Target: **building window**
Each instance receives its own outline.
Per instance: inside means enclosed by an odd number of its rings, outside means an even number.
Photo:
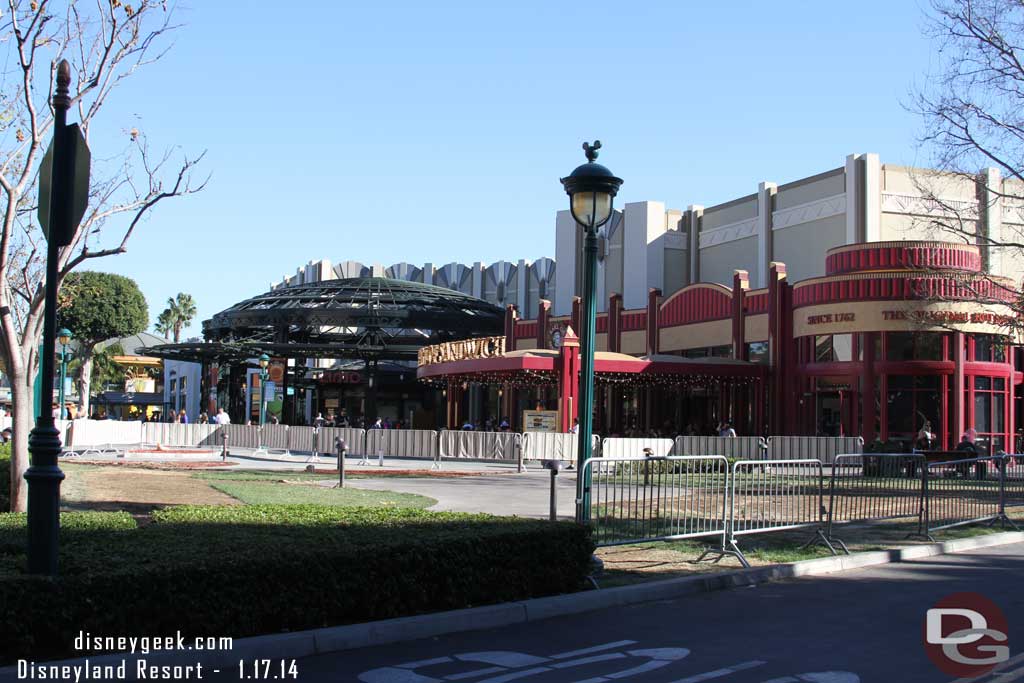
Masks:
[[[978,433],[979,441],[983,451],[990,445],[992,453],[1005,447],[1004,433],[1005,429],[1006,383],[1005,378],[982,377],[974,377],[974,427]]]
[[[817,335],[814,339],[814,358],[812,362],[822,363],[829,362],[849,362],[854,360],[854,334],[838,334],[836,335]]]
[[[769,346],[767,341],[753,342],[746,344],[747,359],[752,362],[762,364],[769,364]]]
[[[943,360],[943,345],[944,333],[930,333],[890,332],[886,335],[886,361]]]
[[[974,335],[974,360],[984,362],[1006,362],[1006,347],[1005,340],[1001,337],[994,335]]]
[[[888,438],[892,439],[912,441],[926,420],[930,423],[932,432],[938,432],[941,427],[941,401],[940,397],[941,377],[933,375],[887,375],[887,399],[886,422]]]

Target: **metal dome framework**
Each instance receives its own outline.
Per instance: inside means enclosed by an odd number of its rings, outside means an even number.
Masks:
[[[485,301],[442,287],[385,278],[347,278],[279,288],[235,304],[203,323],[204,343],[168,344],[147,349],[148,355],[185,360],[239,361],[264,353],[282,357],[415,360],[418,350],[426,345],[452,340],[497,334],[503,329],[504,312],[501,308]]]

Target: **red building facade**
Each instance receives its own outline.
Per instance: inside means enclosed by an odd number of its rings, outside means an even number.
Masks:
[[[1016,318],[1012,305],[1017,289],[1011,281],[984,274],[979,250],[974,245],[905,241],[856,244],[828,251],[825,276],[790,284],[783,263],[771,263],[767,288],[751,291],[746,271],[736,270],[731,286],[697,282],[666,297],[651,289],[645,309],[623,310],[621,295],[610,296],[608,311],[597,318],[597,404],[594,417],[598,433],[712,431],[719,422],[729,421],[745,434],[861,435],[867,440],[910,442],[926,421],[944,448],[954,447],[965,428],[974,427],[993,449],[1010,449],[1020,411],[1015,388],[1021,384]],[[502,352],[488,357],[421,363],[419,377],[445,386],[451,427],[465,414],[470,385],[483,385],[474,398],[485,405],[477,414],[516,417],[522,408],[558,408],[563,426],[570,425],[575,412],[575,330],[579,329],[580,305],[576,300],[571,316],[553,317],[545,301],[536,320],[520,320],[514,307],[507,310]]]

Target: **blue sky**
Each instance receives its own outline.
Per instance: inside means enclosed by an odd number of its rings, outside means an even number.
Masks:
[[[924,14],[916,2],[807,3],[679,2],[305,2],[300,5],[238,0],[178,6],[182,27],[169,54],[118,90],[95,125],[116,133],[137,125],[155,147],[178,146],[190,153],[208,150],[203,166],[213,177],[204,193],[162,206],[131,240],[128,253],[89,265],[136,278],[156,317],[167,298],[182,290],[196,297],[200,315],[189,334],[199,334],[201,320],[257,292],[312,259],[416,263],[554,257],[554,213],[567,204],[557,179],[582,162],[581,141],[600,137],[603,161],[625,180],[620,202],[658,200],[678,209],[693,203],[710,205],[754,191],[761,179],[782,183],[839,166],[850,152],[878,152],[886,163],[927,163],[927,153],[915,145],[921,122],[904,108],[911,88],[930,69],[932,47],[922,33]]]

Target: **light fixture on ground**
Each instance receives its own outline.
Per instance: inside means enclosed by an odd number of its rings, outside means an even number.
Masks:
[[[583,302],[580,336],[581,370],[579,385],[579,421],[577,461],[581,467],[577,482],[577,522],[587,523],[589,515],[590,471],[581,466],[590,456],[593,404],[596,313],[596,281],[598,230],[611,217],[614,198],[623,181],[604,166],[595,162],[602,144],[596,140],[593,144],[583,143],[587,163],[578,167],[568,176],[559,180],[570,198],[571,215],[584,231],[583,261],[584,265]]]
[[[67,412],[65,402],[65,390],[67,363],[67,347],[73,336],[72,332],[66,328],[63,328],[57,332],[57,340],[61,346],[60,360],[59,397],[59,402],[60,410],[59,415],[60,419],[67,419]]]

